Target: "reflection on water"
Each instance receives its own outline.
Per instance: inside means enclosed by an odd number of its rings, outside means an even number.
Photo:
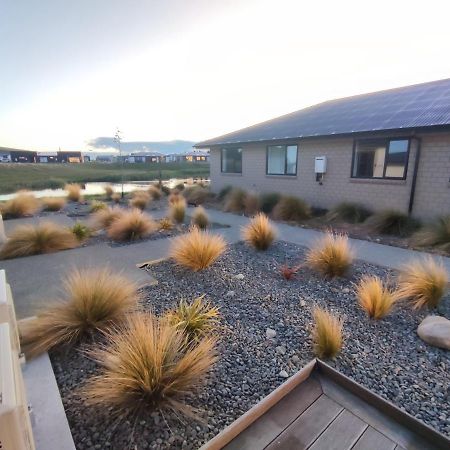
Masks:
[[[100,195],[104,194],[104,186],[111,185],[115,192],[121,192],[122,186],[120,183],[97,182],[91,182],[89,183],[85,183],[82,191],[83,195]],[[36,197],[61,197],[66,196],[66,192],[62,189],[42,189],[44,190],[28,191],[33,192]],[[137,182],[124,182],[123,189],[125,193],[131,192],[135,190],[143,189],[147,188],[150,184],[155,183],[155,181],[141,181]],[[162,183],[170,188],[174,187],[180,183],[185,183],[190,184],[194,183],[193,179],[185,179],[175,178],[168,180],[163,180]],[[0,201],[5,201],[15,196],[15,193],[0,195]],[[202,180],[202,182],[209,183],[209,180]]]

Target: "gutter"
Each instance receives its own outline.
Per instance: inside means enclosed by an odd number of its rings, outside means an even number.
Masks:
[[[410,195],[408,210],[408,214],[411,215],[412,213],[414,202],[416,188],[417,176],[418,172],[421,153],[421,146],[422,140],[420,137],[416,137],[417,144],[417,148],[415,157],[415,161],[412,181]]]

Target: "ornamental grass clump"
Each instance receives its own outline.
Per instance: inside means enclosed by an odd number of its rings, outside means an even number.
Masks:
[[[171,219],[167,217],[163,217],[165,218],[160,219],[158,223],[159,229],[160,230],[166,231],[171,230],[174,228],[174,225]]]
[[[115,241],[131,241],[141,239],[146,237],[158,230],[158,226],[151,216],[138,209],[132,209],[134,210],[124,212],[112,222],[107,230],[108,236]]]
[[[187,343],[184,333],[169,323],[166,318],[158,319],[150,313],[129,315],[125,324],[105,332],[106,343],[97,349],[93,349],[89,354],[101,367],[100,373],[88,380],[83,389],[83,396],[87,405],[97,406],[102,409],[106,408],[111,415],[134,423],[142,416],[147,416],[149,411],[162,410],[195,417],[195,409],[187,404],[204,384],[208,373],[216,361],[215,340],[211,338],[204,338],[194,343]]]
[[[328,232],[315,246],[309,249],[306,255],[306,265],[322,275],[329,278],[346,275],[350,268],[353,260],[353,253],[349,245],[348,239],[346,235],[339,234],[335,234]]]
[[[279,201],[281,197],[282,196],[278,193],[274,192],[275,193],[266,193],[261,195],[260,198],[260,210],[266,214],[271,214],[273,210]]]
[[[192,225],[196,226],[201,229],[204,230],[209,226],[210,222],[209,217],[205,210],[202,206],[197,206],[199,207],[196,207],[192,215]]]
[[[194,271],[198,271],[203,270],[212,265],[222,254],[226,248],[226,244],[224,238],[219,235],[210,234],[209,232],[199,230],[197,227],[193,227],[189,233],[178,237],[172,240],[169,253],[178,265]]]
[[[356,294],[357,300],[362,309],[364,309],[369,317],[377,320],[381,319],[390,313],[397,300],[397,294],[386,286],[380,278],[376,276],[364,276],[356,287]]]
[[[78,241],[70,230],[60,226],[52,222],[43,222],[36,225],[19,225],[12,231],[7,240],[0,250],[0,259],[4,259],[34,255],[39,254],[56,252],[62,250],[74,248],[78,246]]]
[[[142,211],[148,206],[151,200],[150,194],[144,191],[135,191],[132,198],[129,202],[129,203],[132,208],[136,208],[141,210]]]
[[[215,331],[219,324],[219,309],[204,299],[204,295],[196,298],[190,303],[184,300],[181,300],[177,307],[167,313],[167,317],[170,324],[182,331],[187,337],[189,341],[193,341],[199,338]]]
[[[313,310],[314,325],[312,333],[313,346],[316,356],[322,359],[327,359],[334,358],[341,350],[343,343],[343,338],[342,334],[343,326],[343,321],[339,316],[335,315],[323,308],[315,307]]]
[[[101,201],[95,200],[93,200],[90,204],[89,209],[91,213],[94,213],[102,210],[106,210],[108,208],[107,204]]]
[[[446,269],[441,262],[435,262],[431,257],[415,261],[404,266],[400,272],[398,279],[398,296],[403,300],[410,301],[414,309],[418,309],[426,307],[431,308],[436,308],[446,291],[448,280]]]
[[[65,207],[66,203],[66,199],[62,197],[46,197],[41,199],[42,204],[43,206],[43,210],[46,211],[56,212],[61,210]]]
[[[326,216],[327,220],[332,221],[342,221],[350,223],[357,223],[364,222],[371,214],[371,212],[363,206],[355,203],[347,202],[342,202],[333,208]]]
[[[311,217],[311,210],[309,206],[301,199],[297,197],[293,196],[282,196],[276,205],[273,210],[273,215],[275,219],[279,220],[295,222],[299,223],[300,222]]]
[[[105,185],[103,189],[104,189],[104,191],[106,199],[111,200],[112,197],[114,193],[114,190],[112,186],[110,185]]]
[[[437,221],[424,226],[424,227],[413,235],[411,239],[413,245],[420,247],[435,247],[447,253],[450,253],[450,215],[437,218]]]
[[[112,207],[114,208],[109,207],[109,208],[102,209],[93,214],[92,221],[92,227],[97,230],[102,229],[108,229],[114,221],[123,216],[125,210],[118,207]]]
[[[186,213],[186,202],[184,198],[180,196],[177,200],[171,203],[170,202],[169,211],[169,215],[173,222],[178,224],[182,224],[184,221]]]
[[[376,233],[400,236],[401,237],[405,237],[411,235],[419,226],[419,222],[406,214],[395,210],[387,210],[376,213],[367,220],[367,225],[370,230]]]
[[[249,244],[258,250],[267,250],[276,238],[276,231],[266,215],[262,213],[260,213],[253,217],[247,225],[242,228],[242,238]]]
[[[111,199],[115,204],[119,204],[121,200],[122,197],[120,193],[114,193],[111,195]]]
[[[67,193],[67,197],[70,201],[75,202],[80,202],[82,199],[82,192],[81,187],[79,184],[73,183],[67,183],[64,188]]]
[[[31,193],[25,192],[20,192],[12,198],[1,205],[0,211],[4,219],[8,219],[19,218],[23,217],[30,216],[37,212],[40,206],[38,199]]]
[[[209,189],[199,185],[194,185],[184,189],[183,194],[188,204],[195,205],[195,206],[200,205],[206,202],[206,201],[210,195]]]
[[[126,314],[132,311],[136,308],[139,297],[136,285],[122,274],[115,272],[108,268],[75,270],[71,271],[64,284],[63,295],[59,302],[49,307],[35,318],[25,323],[22,328],[22,344],[27,355],[34,356],[59,346],[76,344],[86,337],[96,332],[105,330],[124,319]]]
[[[70,228],[70,230],[74,235],[78,241],[78,242],[82,242],[89,238],[91,236],[91,232],[90,228],[86,225],[80,222],[78,222]]]
[[[150,196],[151,199],[154,200],[158,200],[161,198],[162,194],[161,190],[157,187],[154,185],[150,185],[147,191]]]
[[[259,212],[260,210],[260,198],[258,194],[252,192],[248,192],[250,193],[247,193],[244,199],[244,211],[245,215],[249,216],[253,216]]]
[[[238,213],[242,213],[245,208],[245,203],[246,193],[244,190],[237,188],[233,188],[227,195],[225,200],[224,211],[229,212]]]
[[[172,192],[169,194],[168,199],[169,206],[180,201],[184,200],[184,199],[180,193],[180,192],[176,190]]]

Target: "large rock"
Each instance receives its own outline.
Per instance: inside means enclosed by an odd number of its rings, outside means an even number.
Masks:
[[[418,327],[417,332],[420,338],[430,345],[450,350],[450,320],[440,316],[427,316],[420,324]]]

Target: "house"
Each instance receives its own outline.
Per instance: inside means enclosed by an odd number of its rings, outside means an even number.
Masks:
[[[8,163],[12,162],[11,156],[11,152],[7,150],[4,150],[0,148],[0,163]]]
[[[209,161],[209,151],[201,150],[195,150],[188,152],[178,155],[178,161],[181,162],[202,163],[208,163]]]
[[[125,158],[125,162],[132,163],[158,163],[162,161],[163,161],[163,156],[161,153],[155,152],[150,152],[146,151],[148,152],[132,152],[129,156]]]
[[[36,161],[36,162],[41,163],[54,163],[58,162],[58,156],[57,152],[37,152]]]
[[[58,150],[57,155],[58,162],[63,163],[82,163],[83,161],[83,157],[81,152],[79,151],[59,151]]]
[[[35,163],[37,160],[37,152],[33,151],[15,149],[11,149],[10,152],[11,157],[11,161],[14,163]]]
[[[209,148],[211,153],[210,172],[212,190],[217,191],[229,185],[260,193],[277,191],[281,193],[299,196],[314,206],[328,209],[343,201],[360,203],[373,210],[394,209],[425,219],[450,212],[450,79],[436,81],[329,101],[215,138],[198,143],[195,147],[201,149]]]

